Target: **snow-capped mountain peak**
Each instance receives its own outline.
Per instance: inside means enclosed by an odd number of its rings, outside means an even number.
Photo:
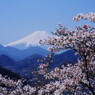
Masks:
[[[18,40],[5,45],[3,46],[15,46],[20,44],[24,44],[26,46],[24,47],[35,46],[39,46],[40,45],[39,42],[41,40],[42,38],[42,40],[47,38],[51,36],[52,35],[44,31],[37,31],[35,32],[34,32],[31,34],[25,37]]]

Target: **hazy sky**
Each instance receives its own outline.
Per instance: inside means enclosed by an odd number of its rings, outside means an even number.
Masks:
[[[21,38],[30,34],[35,31],[40,30],[44,30],[48,32],[55,30],[56,26],[60,23],[64,25],[64,26],[68,26],[72,28],[76,25],[80,25],[84,23],[80,22],[76,22],[72,21],[72,19],[76,14],[81,13],[95,12],[95,0],[0,0],[0,44],[5,44],[10,42],[15,41]]]

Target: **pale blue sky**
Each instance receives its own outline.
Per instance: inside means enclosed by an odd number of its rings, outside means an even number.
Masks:
[[[37,30],[44,30],[48,32],[55,30],[56,26],[60,23],[64,25],[64,26],[68,26],[72,28],[76,25],[80,25],[86,23],[84,22],[79,22],[79,23],[72,21],[72,18],[77,14],[81,12],[83,13],[94,12],[95,12],[95,0],[0,0],[0,44],[5,44],[10,42],[15,41],[23,37],[28,35]]]

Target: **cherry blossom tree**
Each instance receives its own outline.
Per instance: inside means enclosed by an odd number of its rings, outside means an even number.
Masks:
[[[42,93],[54,93],[54,95],[61,95],[62,93],[65,94],[67,93],[73,95],[95,95],[95,27],[91,27],[90,25],[77,26],[75,30],[73,30],[67,27],[63,27],[60,23],[56,32],[54,32],[52,33],[57,36],[52,37],[47,38],[49,39],[41,40],[40,43],[44,45],[51,45],[51,48],[50,46],[49,50],[54,53],[64,49],[70,49],[76,51],[76,54],[79,54],[81,57],[81,59],[77,61],[79,62],[73,65],[69,65],[65,67],[63,65],[62,68],[56,68],[52,71],[44,75],[46,78],[52,80],[50,84],[44,86]],[[95,22],[95,13],[81,14],[83,13],[79,14],[75,17],[74,16],[73,20],[78,21],[82,19],[84,20],[88,20],[92,22]],[[50,87],[47,87],[48,86]]]

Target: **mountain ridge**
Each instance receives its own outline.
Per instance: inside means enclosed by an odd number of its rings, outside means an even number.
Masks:
[[[11,61],[11,58],[7,57],[8,58],[7,60],[3,60],[3,61],[2,63],[2,59],[6,59],[7,58],[2,58],[2,57],[1,55],[0,58],[0,65],[2,66],[4,65],[2,65],[4,61],[7,65],[9,63],[7,62],[11,63],[12,69],[11,67],[12,72],[13,71],[21,74],[24,76],[25,75],[31,76],[32,68],[34,70],[35,69],[36,71],[40,63],[41,65],[41,62],[36,61],[39,59],[43,59],[41,58],[45,57],[39,54],[34,54],[34,55],[27,57],[24,59],[20,61],[15,61]],[[51,70],[55,68],[56,67],[60,67],[62,65],[67,65],[69,63],[73,64],[77,62],[77,60],[79,57],[79,55],[75,55],[75,51],[69,50],[65,52],[64,52],[61,54],[57,54],[53,57],[53,61],[50,65],[50,68]],[[3,67],[8,67],[8,65],[5,66]],[[6,57],[5,54],[3,57]],[[18,63],[14,64],[16,62]],[[15,65],[13,66],[12,66],[13,64]],[[10,67],[10,63],[9,65]]]
[[[0,54],[4,54],[9,56],[10,57],[11,57],[16,60],[21,60],[25,58],[26,57],[30,56],[34,54],[40,54],[45,56],[46,55],[50,52],[38,46],[30,47],[26,49],[22,50],[20,50],[16,48],[8,46],[9,47],[5,47],[2,45],[0,45]]]

